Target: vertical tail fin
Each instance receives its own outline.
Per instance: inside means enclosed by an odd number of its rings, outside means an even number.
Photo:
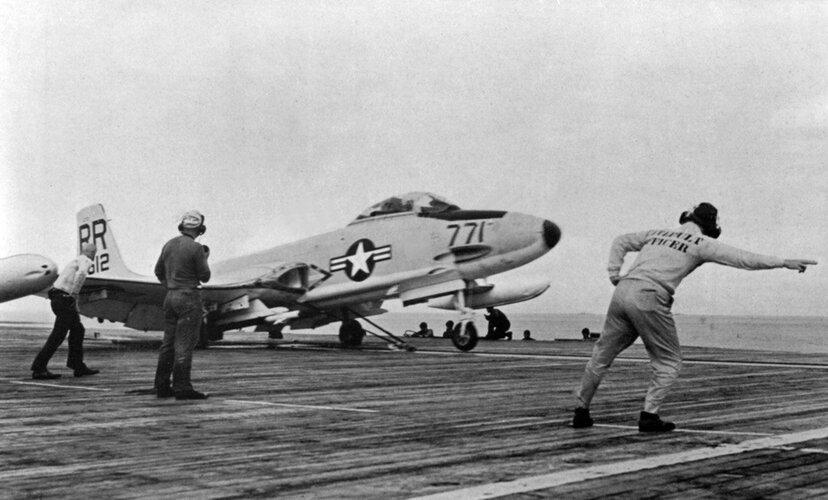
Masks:
[[[94,204],[81,209],[77,214],[78,240],[78,253],[84,243],[91,242],[97,246],[97,253],[93,265],[93,270],[88,275],[104,275],[111,278],[134,278],[138,276],[127,268],[120,254],[110,222],[106,217],[103,205],[99,204]]]

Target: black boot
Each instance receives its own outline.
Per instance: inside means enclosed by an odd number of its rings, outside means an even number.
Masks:
[[[640,414],[640,418],[638,423],[639,431],[642,432],[666,432],[673,431],[676,427],[674,423],[661,420],[657,414],[650,413],[643,411]]]
[[[167,398],[171,398],[175,396],[175,394],[171,387],[168,386],[164,387],[156,388],[155,391],[156,397],[160,399]]]
[[[62,376],[59,374],[55,374],[46,370],[40,371],[32,371],[32,378],[36,380],[47,380],[60,378]]]
[[[193,389],[182,391],[176,391],[174,394],[176,400],[199,400],[206,399],[210,396],[206,393],[202,393]]]
[[[93,375],[97,374],[101,371],[96,369],[91,369],[85,365],[82,366],[73,370],[74,377],[80,377]]]
[[[573,428],[585,428],[593,426],[593,420],[590,416],[589,409],[579,407],[575,409],[574,415],[572,423]]]

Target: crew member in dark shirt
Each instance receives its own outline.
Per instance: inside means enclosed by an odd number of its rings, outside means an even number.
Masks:
[[[452,320],[448,320],[445,324],[446,328],[442,335],[443,338],[452,338],[453,335],[455,330],[455,325],[453,321]]]
[[[163,248],[155,267],[155,275],[167,290],[164,302],[165,326],[164,335],[160,349],[154,384],[158,398],[174,397],[179,400],[196,399],[206,399],[209,395],[194,390],[190,380],[193,351],[198,341],[203,318],[203,309],[199,285],[210,280],[210,270],[207,260],[209,249],[194,240],[206,231],[203,215],[197,211],[190,211],[184,214],[178,227],[180,235],[168,241]]]
[[[413,337],[433,337],[433,330],[429,328],[426,322],[421,322],[419,325],[420,329],[411,335]]]
[[[512,333],[509,329],[511,325],[510,321],[502,311],[493,307],[487,307],[488,314],[483,316],[488,320],[488,332],[485,337],[486,339],[495,340],[506,338],[512,341]]]

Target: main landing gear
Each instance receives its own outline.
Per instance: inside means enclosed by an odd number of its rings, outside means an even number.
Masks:
[[[357,347],[362,344],[362,342],[365,336],[365,331],[361,324],[355,319],[347,319],[342,322],[339,332],[339,337],[341,344],[345,347]]]
[[[410,351],[416,350],[415,347],[398,338],[385,329],[373,322],[369,319],[350,309],[343,309],[342,316],[343,317],[339,332],[339,338],[343,347],[349,348],[353,348],[361,345],[366,334],[369,333],[389,343],[388,347],[394,349]],[[382,331],[384,335],[379,334],[371,331],[365,330],[361,324],[352,316],[357,316]]]
[[[203,322],[200,329],[199,336],[199,340],[196,346],[197,349],[207,349],[211,342],[219,341],[223,339],[223,330],[214,324],[207,322]]]

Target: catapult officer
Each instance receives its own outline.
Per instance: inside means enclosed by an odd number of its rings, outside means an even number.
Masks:
[[[718,210],[710,203],[702,203],[692,209],[682,213],[679,219],[680,227],[669,229],[658,229],[621,235],[614,240],[611,246],[608,269],[610,282],[616,287],[606,316],[603,332],[593,349],[592,355],[585,368],[580,387],[576,391],[578,405],[573,416],[573,428],[584,428],[594,425],[589,410],[591,402],[600,383],[616,356],[630,345],[640,336],[650,358],[651,376],[650,383],[638,424],[640,432],[661,432],[674,430],[675,424],[660,419],[659,414],[661,405],[680,371],[682,360],[675,322],[671,310],[674,292],[682,280],[700,265],[711,262],[747,270],[785,268],[804,272],[809,265],[816,265],[817,261],[800,259],[785,259],[753,253],[720,243],[717,239],[721,232],[718,222]],[[628,252],[640,252],[625,277],[620,275],[623,259]]]

